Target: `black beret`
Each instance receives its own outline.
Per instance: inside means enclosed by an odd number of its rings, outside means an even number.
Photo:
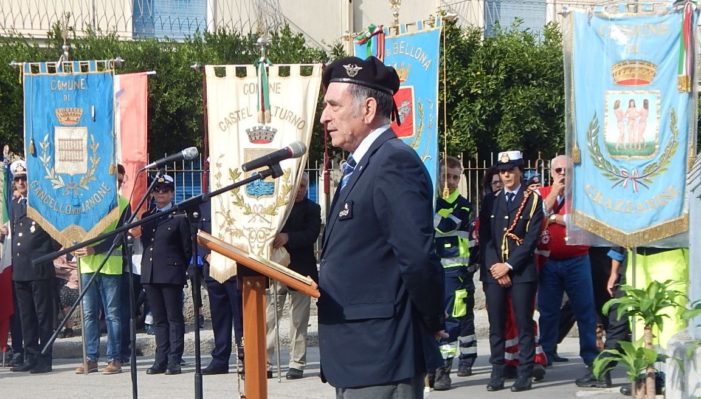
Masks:
[[[393,67],[384,65],[378,58],[371,56],[364,60],[357,57],[348,57],[337,60],[326,66],[323,73],[322,80],[324,86],[328,87],[331,82],[351,83],[360,85],[382,91],[390,95],[394,94],[399,90],[400,82],[398,75]]]

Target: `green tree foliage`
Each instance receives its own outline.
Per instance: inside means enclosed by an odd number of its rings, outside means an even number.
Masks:
[[[517,24],[507,30],[499,29],[493,37],[482,38],[482,31],[474,26],[462,29],[449,24],[445,28],[445,48],[443,55],[447,57],[446,71],[448,152],[453,154],[466,152],[470,155],[478,154],[484,159],[489,153],[507,149],[522,149],[527,157],[535,158],[539,150],[547,157],[564,151],[564,96],[561,33],[555,24],[546,25],[540,36],[526,30],[521,30]]]
[[[190,68],[194,64],[252,64],[260,55],[256,42],[258,35],[220,32],[199,34],[182,42],[167,40],[155,40],[119,41],[116,35],[90,32],[84,37],[70,37],[72,59],[109,59],[120,57],[126,61],[116,72],[123,73],[142,71],[157,71],[149,80],[149,151],[152,158],[159,158],[165,153],[173,153],[189,145],[195,145],[202,149],[204,135],[202,90],[203,86],[203,74]],[[9,67],[0,67],[0,98],[4,111],[0,116],[0,142],[10,144],[13,150],[21,152],[22,138],[23,98],[19,72]],[[42,43],[19,37],[0,38],[0,65],[7,65],[12,61],[56,61],[61,53],[62,38],[60,30],[56,29],[48,34],[48,40]],[[299,63],[324,63],[328,56],[321,50],[307,46],[302,35],[293,33],[287,26],[272,34],[268,54],[270,60],[276,64]],[[321,137],[321,128],[317,124],[314,137]]]

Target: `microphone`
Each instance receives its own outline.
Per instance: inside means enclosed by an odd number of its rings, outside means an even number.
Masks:
[[[141,169],[142,171],[147,169],[160,167],[170,162],[181,160],[191,160],[195,159],[199,155],[198,151],[196,147],[189,147],[179,152],[160,159],[145,166]]]
[[[247,162],[242,165],[242,171],[249,171],[263,167],[276,164],[285,159],[302,157],[306,151],[306,145],[300,141],[296,141],[283,148]]]

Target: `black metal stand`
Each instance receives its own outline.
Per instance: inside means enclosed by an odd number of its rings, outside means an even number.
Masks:
[[[130,359],[130,374],[132,385],[132,399],[138,399],[138,391],[136,363],[136,302],[133,278],[132,252],[133,238],[128,234],[126,244],[123,246],[124,256],[128,263],[127,273],[129,288],[129,303],[130,319],[129,323]]]
[[[166,212],[157,212],[137,221],[133,220],[153,188],[157,179],[154,179],[138,205],[136,211],[132,212],[129,222],[111,231],[64,249],[32,259],[34,264],[50,261],[60,256],[115,236],[112,244],[103,261],[81,292],[79,296],[42,350],[42,354],[46,353],[57,337],[59,332],[73,313],[84,296],[87,289],[91,285],[113,251],[122,241],[120,235],[133,228],[154,220],[160,219],[181,211],[187,211],[189,215],[194,211],[199,211],[199,205],[213,197],[255,181],[264,179],[268,177],[277,178],[284,175],[279,163],[253,174],[247,178],[207,194],[201,194],[176,204]],[[132,382],[132,395],[136,399],[138,395],[136,384],[135,322],[133,306],[130,302],[132,317],[130,321],[130,332],[132,336],[131,366]],[[202,383],[199,341],[199,328],[195,329],[196,370],[195,385],[197,398],[202,398]],[[200,287],[198,278],[198,284],[193,284],[193,301],[195,289],[199,295]],[[195,305],[195,316],[200,313]],[[162,174],[162,170],[159,170],[158,174]]]
[[[141,208],[152,191],[157,179],[154,178],[147,191],[142,197],[135,211],[132,212],[127,223],[123,223],[121,227],[92,239],[60,251],[59,255],[49,254],[41,258],[48,258],[42,261],[40,257],[32,261],[36,263],[54,259],[54,258],[111,237],[114,237],[111,245],[98,267],[85,286],[81,286],[81,291],[78,297],[64,317],[42,350],[41,354],[45,354],[50,346],[54,343],[60,331],[70,318],[75,310],[98,275],[115,249],[126,242],[126,233],[129,229],[124,229],[125,226],[130,226]],[[131,260],[129,255],[129,276],[130,298],[130,339],[131,343],[130,364],[130,369],[132,384],[132,395],[133,399],[137,399],[138,395],[136,365],[136,340],[135,317],[135,306]],[[157,172],[157,176],[163,175],[164,170],[162,169]],[[139,225],[142,223],[137,222],[133,225]],[[124,219],[124,213],[119,218]],[[83,340],[85,336],[85,331],[83,331]],[[122,246],[128,248],[128,244]],[[127,249],[128,254],[131,252]]]
[[[188,210],[188,215],[190,222],[193,250],[193,256],[194,262],[190,267],[192,271],[191,276],[193,309],[194,315],[194,340],[195,358],[194,395],[196,399],[201,399],[203,396],[203,384],[201,368],[200,331],[199,325],[200,307],[202,303],[201,292],[201,285],[198,248],[196,237],[200,220],[202,216],[198,206],[196,210],[192,208]]]

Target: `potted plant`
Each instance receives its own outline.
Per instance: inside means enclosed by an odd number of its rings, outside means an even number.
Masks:
[[[626,284],[619,288],[625,293],[622,297],[610,299],[603,307],[603,311],[606,315],[615,305],[618,318],[628,316],[633,323],[637,318],[641,320],[644,326],[642,346],[637,346],[630,342],[620,341],[620,349],[604,350],[595,361],[593,372],[597,377],[611,369],[611,362],[620,362],[626,366],[628,377],[632,384],[632,391],[636,398],[655,398],[656,391],[654,363],[666,357],[657,353],[653,346],[653,327],[662,330],[664,322],[664,318],[669,316],[661,312],[668,308],[684,308],[682,299],[687,298],[684,292],[670,288],[676,283],[670,279],[663,282],[653,281],[645,288],[639,289]],[[645,373],[645,384],[635,384],[641,373]]]

